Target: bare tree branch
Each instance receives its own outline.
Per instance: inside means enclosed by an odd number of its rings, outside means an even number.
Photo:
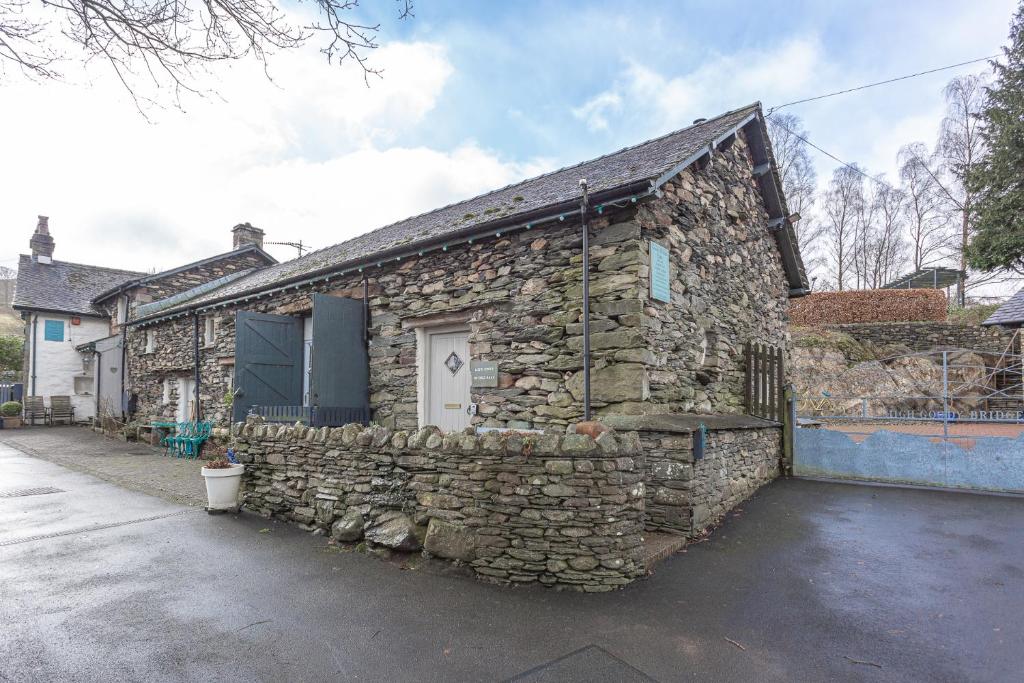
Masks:
[[[376,40],[381,25],[360,23],[352,18],[359,7],[359,0],[310,0],[317,10],[317,20],[295,23],[271,0],[43,0],[30,6],[27,0],[0,0],[0,77],[6,76],[5,65],[15,65],[27,76],[42,79],[61,78],[57,63],[75,58],[87,62],[95,60],[105,61],[139,106],[154,101],[140,94],[144,83],[171,88],[177,97],[182,92],[200,93],[199,75],[215,63],[251,58],[261,62],[266,74],[268,59],[277,52],[298,48],[315,36],[326,42],[320,50],[331,63],[357,62],[369,86],[369,76],[382,73],[369,62],[369,54],[379,46]],[[397,0],[399,20],[412,16],[412,0]]]

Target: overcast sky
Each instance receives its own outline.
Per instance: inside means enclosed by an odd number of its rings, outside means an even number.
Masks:
[[[417,1],[415,18],[398,23],[392,0],[364,0],[362,11],[382,20],[381,47],[370,58],[385,74],[367,88],[357,67],[327,65],[313,43],[303,52],[275,57],[271,84],[254,64],[238,63],[215,71],[218,97],[185,99],[183,108],[149,109],[147,122],[99,62],[61,83],[25,83],[10,72],[0,91],[0,265],[15,266],[17,254],[26,252],[37,214],[49,215],[58,259],[143,270],[166,268],[230,249],[230,226],[246,220],[266,230],[268,241],[302,241],[319,249],[391,222],[549,170],[613,151],[759,99],[765,106],[996,53],[1007,35],[1013,0],[800,3],[611,1],[600,3]],[[933,143],[943,108],[941,89],[950,77],[986,68],[977,65],[788,109],[803,118],[812,140],[847,161],[893,176],[898,147],[915,140]],[[819,177],[826,180],[836,163],[815,154]],[[269,247],[279,259],[294,257],[292,248]]]

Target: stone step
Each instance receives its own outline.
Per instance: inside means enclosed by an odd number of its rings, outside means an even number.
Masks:
[[[643,552],[642,559],[645,568],[649,571],[657,564],[684,548],[687,543],[686,537],[681,535],[656,532],[644,532],[643,539]]]

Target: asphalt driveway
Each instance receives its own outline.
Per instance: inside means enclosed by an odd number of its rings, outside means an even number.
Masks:
[[[522,680],[526,681],[733,680],[1020,680],[1024,650],[1024,499],[788,480],[764,488],[710,538],[665,561],[652,576],[614,594],[579,594],[485,585],[429,562],[389,562],[328,547],[324,539],[250,515],[209,516],[193,507],[133,491],[12,449],[0,438],[0,681],[121,681]]]

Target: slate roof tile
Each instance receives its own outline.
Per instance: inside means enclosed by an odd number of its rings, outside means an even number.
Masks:
[[[139,272],[115,269],[55,260],[50,263],[39,263],[27,255],[20,255],[13,308],[20,309],[55,311],[88,316],[107,316],[106,312],[93,306],[92,299],[105,290],[146,274]]]
[[[1005,303],[1001,306],[987,319],[982,324],[986,326],[997,325],[1020,325],[1024,324],[1024,288],[1017,292]]]

